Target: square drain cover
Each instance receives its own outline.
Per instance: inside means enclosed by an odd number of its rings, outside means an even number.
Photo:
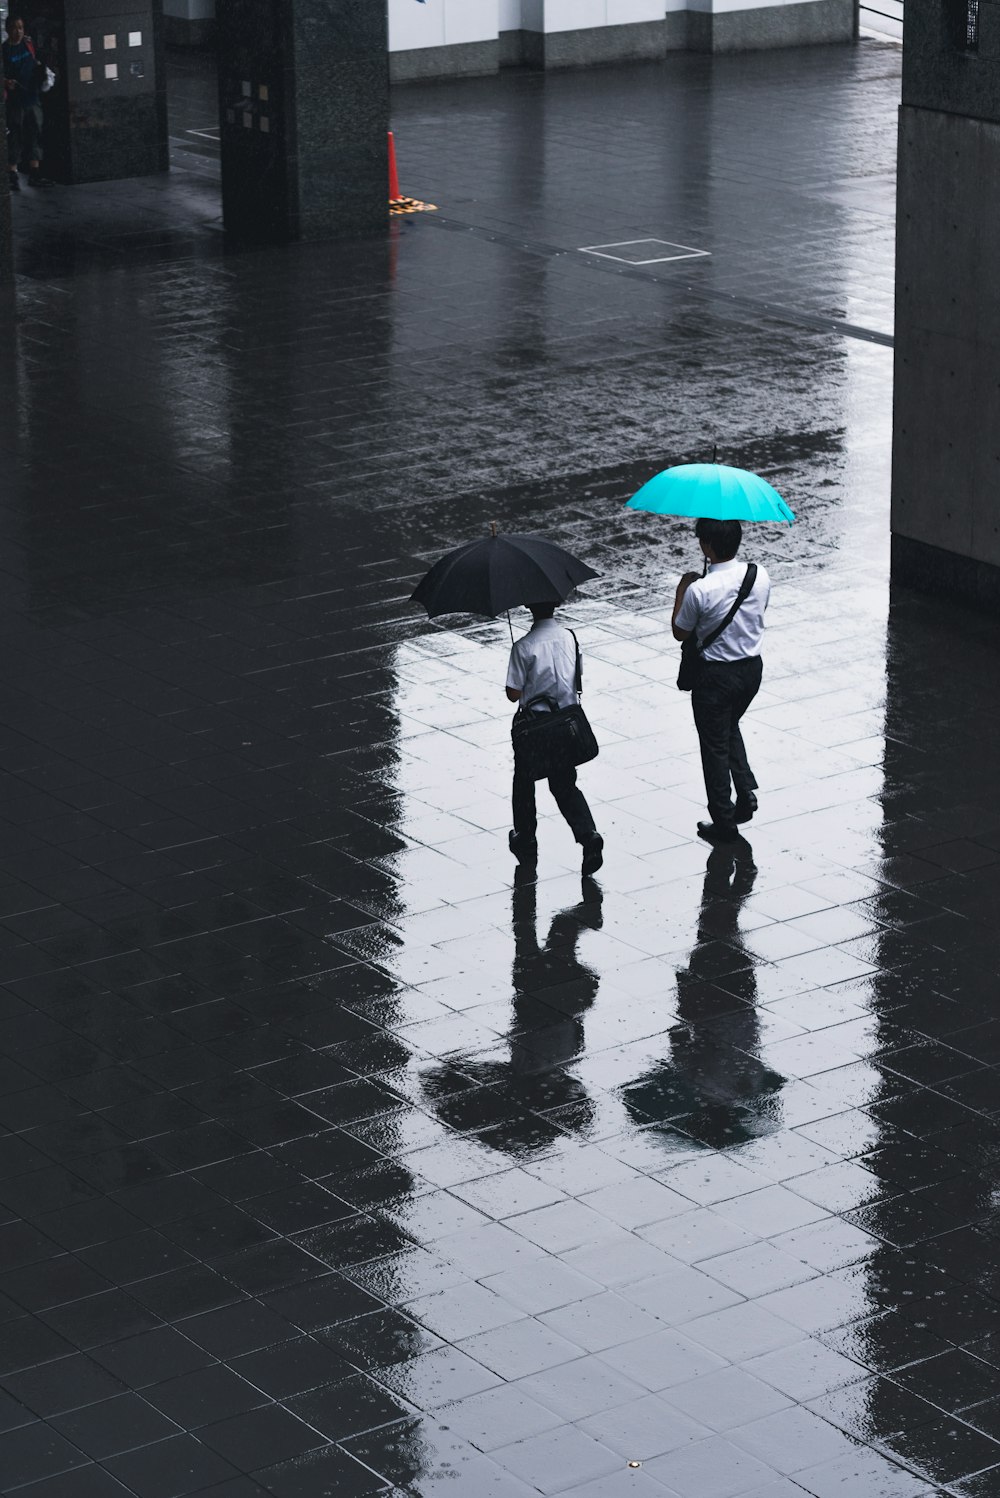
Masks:
[[[688,258],[707,257],[711,253],[655,238],[645,238],[609,244],[580,247],[580,252],[592,254],[635,265],[653,264]]]

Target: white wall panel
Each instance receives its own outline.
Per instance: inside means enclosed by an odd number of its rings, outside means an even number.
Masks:
[[[545,28],[544,10],[545,0],[521,0],[521,25],[523,29],[539,32],[543,32]]]
[[[496,42],[499,28],[499,0],[445,0],[445,43],[450,44],[487,41]]]
[[[546,33],[598,27],[607,24],[607,0],[545,0],[544,11],[544,29]]]
[[[520,29],[523,25],[521,0],[499,0],[498,27],[500,31]]]
[[[389,0],[389,51],[396,51],[443,45],[445,41],[445,0],[427,0],[423,5],[414,0]]]
[[[638,23],[662,20],[665,14],[665,0],[606,0],[607,24],[612,25]]]

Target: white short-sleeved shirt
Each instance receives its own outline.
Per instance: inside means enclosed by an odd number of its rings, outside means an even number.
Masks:
[[[694,632],[699,643],[722,622],[734,602],[746,572],[746,564],[737,559],[710,564],[705,576],[689,585],[675,622],[678,628]],[[758,565],[755,584],[733,620],[719,637],[704,653],[705,660],[732,661],[761,655],[764,617],[770,594],[770,579],[765,569]]]
[[[553,698],[559,708],[575,705],[580,700],[575,689],[576,649],[572,633],[553,619],[538,621],[511,649],[508,668],[506,686],[521,692],[521,706],[525,705],[536,696],[547,695]]]

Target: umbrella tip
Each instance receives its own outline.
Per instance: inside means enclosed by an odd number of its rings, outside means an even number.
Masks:
[[[496,539],[498,532],[497,522],[494,520],[490,522],[490,532],[492,537]]]
[[[717,453],[718,449],[716,444],[713,443],[712,458],[712,463],[715,464],[717,460]]]

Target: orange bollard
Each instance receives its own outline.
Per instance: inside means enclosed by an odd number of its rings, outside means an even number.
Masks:
[[[389,197],[390,202],[399,200],[402,195],[400,190],[394,142],[393,131],[388,131],[388,138]]]

